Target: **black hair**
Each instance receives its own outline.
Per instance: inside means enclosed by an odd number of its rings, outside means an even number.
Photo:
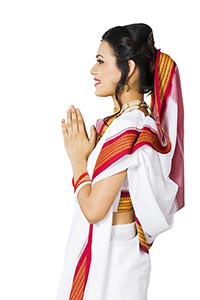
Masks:
[[[117,65],[121,73],[121,77],[116,87],[115,93],[116,99],[120,102],[119,94],[122,89],[127,82],[128,72],[129,72],[128,61],[133,60],[138,68],[139,74],[138,88],[140,93],[149,93],[149,94],[153,93],[154,81],[154,73],[156,56],[157,50],[154,45],[154,40],[153,33],[151,27],[143,23],[138,23],[124,26],[117,26],[110,29],[103,34],[102,39],[103,40],[107,41],[112,48],[116,59]]]

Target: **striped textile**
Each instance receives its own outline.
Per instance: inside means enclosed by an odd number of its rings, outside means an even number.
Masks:
[[[128,190],[122,190],[117,210],[117,212],[122,212],[134,210],[131,199],[130,194]],[[136,227],[141,250],[147,253],[149,253],[149,250],[152,245],[147,243],[144,232],[140,223],[137,217],[135,217]]]
[[[163,123],[162,122],[163,115],[165,111],[168,99],[168,98],[171,88],[173,76],[175,69],[176,65],[172,58],[168,55],[164,53],[160,52],[160,50],[158,50],[156,62],[155,74],[154,79],[154,93],[151,100],[151,110],[153,111],[154,117],[159,124]]]
[[[129,191],[125,190],[122,190],[121,193],[119,202],[117,210],[117,212],[124,212],[133,210],[132,202],[130,196]]]
[[[168,138],[165,146],[162,145],[158,136],[154,131],[147,127],[145,127],[141,130],[133,128],[128,129],[120,133],[116,136],[111,138],[105,142],[103,146],[97,159],[92,178],[93,179],[104,170],[124,156],[124,155],[131,154],[139,148],[144,145],[149,145],[157,151],[164,154],[170,152],[171,146]]]
[[[165,136],[168,134],[168,129],[170,126],[170,119],[165,115],[170,100],[169,95],[172,94],[177,106],[177,122],[175,130],[176,130],[176,144],[171,168],[171,172],[169,177],[179,185],[178,192],[176,198],[176,204],[177,210],[183,208],[185,204],[184,199],[184,110],[182,94],[181,83],[178,68],[176,64],[170,56],[158,50],[156,60],[154,79],[154,93],[151,99],[151,104],[152,116],[157,123],[160,128]]]
[[[88,241],[83,252],[79,259],[78,264],[77,264],[73,280],[73,282],[70,295],[70,300],[83,300],[84,293],[89,273],[92,255],[91,246],[92,248],[92,240],[93,226],[94,225],[90,224],[88,237]]]
[[[152,243],[150,244],[147,243],[144,232],[140,223],[138,219],[137,220],[137,216],[135,219],[136,223],[136,227],[137,231],[140,244],[140,249],[145,252],[148,253],[149,253],[149,250],[152,245]]]

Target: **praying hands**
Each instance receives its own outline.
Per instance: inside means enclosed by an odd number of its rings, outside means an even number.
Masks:
[[[87,160],[89,156],[96,144],[97,136],[97,134],[95,126],[91,126],[90,131],[90,136],[89,138],[85,127],[85,123],[83,119],[82,115],[79,109],[74,107],[75,106],[70,106],[70,107],[67,111],[67,116],[66,120],[62,118],[62,129],[64,140],[64,144],[68,155],[70,160],[71,160],[72,164],[73,162],[78,163],[82,161],[87,161]]]

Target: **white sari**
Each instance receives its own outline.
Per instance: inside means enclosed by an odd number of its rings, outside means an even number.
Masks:
[[[158,234],[171,228],[173,221],[173,214],[178,208],[176,201],[176,197],[179,186],[175,181],[170,178],[170,174],[172,166],[172,160],[177,144],[177,123],[178,108],[177,107],[177,101],[174,97],[178,75],[174,74],[172,85],[172,91],[168,98],[168,103],[165,113],[166,119],[171,120],[168,124],[168,134],[171,143],[171,147],[169,153],[160,153],[147,143],[133,150],[112,159],[107,163],[101,165],[97,168],[96,164],[105,146],[110,144],[127,132],[141,132],[144,127],[148,129],[156,135],[160,135],[159,129],[154,119],[148,116],[145,117],[141,111],[137,110],[125,113],[113,120],[111,124],[95,147],[88,160],[88,172],[93,179],[92,183],[93,185],[102,179],[117,173],[123,170],[127,170],[127,181],[129,191],[136,216],[140,223],[148,245],[155,239]],[[146,300],[150,271],[150,261],[148,253],[142,250],[141,243],[135,224],[121,225],[112,226],[112,215],[116,208],[119,201],[119,194],[114,201],[109,211],[103,220],[93,225],[91,244],[91,259],[89,267],[89,273],[84,291],[84,296],[79,300]],[[90,226],[83,214],[79,206],[78,201],[76,201],[73,219],[67,245],[64,265],[58,293],[57,300],[67,300],[80,299],[73,296],[70,299],[70,293],[77,264],[89,239],[88,234]]]

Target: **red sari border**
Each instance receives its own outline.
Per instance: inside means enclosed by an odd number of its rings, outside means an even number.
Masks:
[[[88,241],[82,254],[77,264],[74,276],[70,295],[69,299],[72,300],[83,300],[84,293],[88,278],[90,267],[92,256],[92,242],[93,228],[93,224],[90,224],[89,227]]]
[[[107,168],[119,160],[126,155],[133,154],[136,150],[145,145],[149,145],[150,146],[157,151],[164,154],[170,152],[171,146],[169,139],[166,140],[164,145],[161,144],[158,134],[153,130],[146,126],[141,129],[130,128],[110,138],[104,144],[97,159],[94,169],[93,173],[92,180]]]

